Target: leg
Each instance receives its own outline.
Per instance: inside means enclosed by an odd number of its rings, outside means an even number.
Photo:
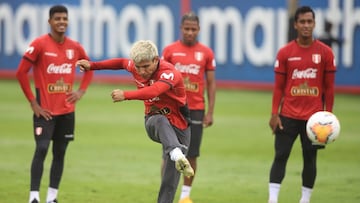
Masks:
[[[33,121],[34,137],[36,144],[36,146],[34,154],[31,165],[30,179],[30,192],[29,203],[35,199],[40,201],[39,192],[44,166],[44,162],[47,154],[51,139],[53,135],[54,127],[54,120],[47,121],[41,117],[39,118],[33,115]]]
[[[274,145],[275,149],[275,155],[270,172],[269,189],[269,202],[277,202],[281,184],[285,176],[286,166],[289,157],[291,152],[292,147],[296,139],[298,134],[298,130],[296,128],[296,121],[285,117],[280,117],[282,121],[284,128],[284,130],[276,129],[275,136],[275,141]]]
[[[63,115],[57,117],[53,142],[52,152],[53,156],[50,173],[50,181],[47,196],[47,202],[52,202],[57,198],[58,190],[61,180],[64,168],[64,163],[66,151],[68,145],[71,140],[73,140],[74,126],[75,121],[74,117],[74,113],[71,113]]]
[[[169,156],[165,156],[163,160],[163,166],[162,171],[161,184],[159,193],[158,198],[158,203],[173,203],[180,177],[180,173],[176,170],[174,166],[174,162],[171,160]]]
[[[204,116],[204,111],[202,110],[192,110],[190,111],[192,123],[191,124],[191,139],[188,153],[187,154],[187,158],[189,161],[191,166],[194,170],[194,171],[196,175],[197,165],[197,158],[199,157],[200,153],[200,148],[202,139],[203,131],[203,127],[202,123]],[[181,192],[180,197],[180,202],[192,202],[190,198],[190,195],[191,189],[194,179],[195,176],[192,176],[188,177],[184,176],[184,181]]]
[[[154,141],[162,144],[163,156],[163,162],[161,180],[161,184],[158,196],[158,203],[172,203],[174,198],[179,181],[180,173],[176,170],[175,166],[175,162],[171,159],[169,154],[176,148],[182,150],[182,154],[186,154],[188,145],[190,141],[190,130],[188,129],[183,131],[176,128],[171,125],[166,117],[162,115],[155,115],[148,117],[145,121],[145,125],[148,136]]]
[[[303,125],[303,131],[300,133],[302,146],[303,163],[302,178],[302,193],[300,201],[300,203],[309,203],[315,182],[317,170],[316,164],[317,162],[317,150],[325,147],[321,146],[313,145],[309,139],[308,139],[305,131],[306,127],[306,122],[304,122]]]
[[[51,166],[50,175],[50,182],[49,186],[52,188],[54,188],[58,189],[61,179],[64,167],[64,160],[66,149],[68,145],[68,142],[62,142],[54,141],[53,144],[53,151],[52,149],[53,154],[53,158]]]
[[[36,149],[32,160],[31,169],[31,191],[39,191],[40,187],[41,180],[43,172],[44,165],[44,161],[46,157],[47,154],[50,141],[51,140],[40,140],[36,142]]]

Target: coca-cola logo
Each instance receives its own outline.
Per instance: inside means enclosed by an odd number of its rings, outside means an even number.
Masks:
[[[71,74],[72,72],[72,64],[68,63],[65,63],[60,65],[56,65],[52,63],[52,64],[49,65],[47,69],[47,73],[50,74]]]
[[[200,71],[200,66],[196,64],[183,65],[180,63],[176,63],[175,66],[176,69],[183,73],[198,75]]]
[[[318,70],[314,68],[309,68],[305,70],[300,70],[296,69],[294,70],[292,75],[292,79],[307,79],[316,78],[316,74]]]

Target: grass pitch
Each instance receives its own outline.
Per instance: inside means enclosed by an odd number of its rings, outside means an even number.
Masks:
[[[92,84],[83,98],[77,105],[75,141],[70,144],[67,153],[64,174],[60,187],[59,198],[60,203],[74,202],[83,203],[116,202],[126,203],[130,202],[143,203],[156,202],[159,185],[161,154],[161,146],[151,141],[145,133],[143,119],[143,105],[141,101],[127,101],[120,103],[111,103],[110,92],[116,88],[132,89],[135,87],[98,84]],[[271,92],[262,92],[219,90],[217,94],[214,125],[204,131],[204,135],[198,169],[191,196],[195,203],[267,203],[269,171],[273,156],[273,137],[268,126],[268,121],[270,114]],[[360,96],[336,94],[334,111],[341,123],[341,133],[339,139],[318,153],[318,176],[312,198],[313,203],[356,203],[360,202],[360,105]],[[30,163],[34,149],[32,130],[32,111],[16,81],[0,80],[1,97],[0,104],[0,203],[16,203],[28,201]],[[296,142],[288,163],[286,175],[280,193],[279,203],[297,203],[300,197],[302,160],[299,140]],[[41,201],[45,202],[51,156],[50,150],[45,165],[41,188]],[[175,201],[178,201],[179,189]]]

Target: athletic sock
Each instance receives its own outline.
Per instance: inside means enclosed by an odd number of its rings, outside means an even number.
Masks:
[[[184,158],[185,156],[180,149],[180,148],[177,147],[175,148],[171,151],[170,151],[169,155],[170,153],[170,157],[172,161],[176,161],[180,159],[180,158]]]
[[[302,186],[302,193],[300,201],[301,203],[304,202],[310,202],[310,198],[313,190],[314,189]]]
[[[276,202],[278,201],[278,197],[280,189],[280,187],[281,185],[277,183],[269,183],[269,203],[270,201],[272,202]]]
[[[35,199],[39,201],[40,203],[39,191],[30,191],[29,203],[30,202],[31,203],[31,201]]]
[[[180,199],[182,199],[186,197],[190,197],[191,187],[192,186],[183,185],[182,188],[181,192]]]
[[[50,202],[56,199],[57,197],[58,189],[49,187],[48,189],[47,196],[47,202]]]

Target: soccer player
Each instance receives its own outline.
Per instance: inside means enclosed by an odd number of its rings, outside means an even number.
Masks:
[[[150,139],[161,144],[163,152],[162,155],[163,160],[162,164],[161,183],[160,189],[158,195],[158,203],[172,203],[176,192],[180,177],[180,172],[187,176],[193,176],[194,172],[185,156],[190,142],[189,113],[184,84],[182,78],[181,73],[175,69],[173,65],[160,59],[157,48],[154,43],[148,40],[140,40],[133,45],[130,52],[130,59],[124,58],[117,58],[96,62],[90,62],[86,60],[81,60],[77,63],[81,70],[121,69],[131,72],[138,90],[129,91],[125,91],[118,89],[112,91],[111,95],[113,102],[120,102],[126,100],[143,100],[145,108],[145,129]]]
[[[182,39],[171,44],[164,48],[162,56],[163,59],[175,65],[175,68],[181,72],[183,76],[186,90],[191,117],[191,141],[187,157],[192,167],[196,173],[197,167],[197,158],[200,154],[200,148],[203,131],[203,127],[207,127],[213,125],[213,116],[215,101],[216,90],[215,77],[215,67],[216,65],[213,52],[210,48],[200,43],[197,39],[200,29],[198,16],[192,12],[184,14],[181,20],[181,27]],[[190,194],[194,176],[190,177],[184,176],[184,181],[181,192],[179,203],[191,203]],[[206,87],[207,99],[207,109],[205,115],[205,102],[204,93]]]
[[[39,191],[43,170],[44,161],[51,141],[53,141],[52,153],[53,157],[50,173],[50,180],[46,203],[56,203],[59,186],[63,171],[65,154],[69,141],[74,140],[75,104],[84,94],[92,78],[93,72],[87,72],[83,75],[81,83],[78,90],[74,91],[74,84],[76,69],[76,61],[80,59],[89,59],[81,45],[65,36],[68,24],[68,13],[67,8],[61,5],[57,5],[50,8],[48,22],[51,29],[50,33],[41,36],[34,40],[26,51],[19,64],[16,75],[22,89],[34,113],[33,118],[33,131],[36,144],[35,152],[32,160],[31,169],[30,203],[36,203],[40,202]],[[27,73],[33,68],[33,77],[35,89],[35,95],[31,89],[30,80]]]
[[[281,183],[285,175],[285,169],[293,145],[299,134],[302,148],[303,163],[302,176],[302,192],[300,203],[309,203],[316,176],[316,168],[317,150],[323,147],[311,143],[306,134],[306,123],[310,116],[314,113],[321,110],[332,111],[334,100],[334,81],[336,68],[333,53],[329,47],[313,37],[313,32],[315,25],[315,13],[310,7],[306,6],[296,9],[294,26],[297,31],[298,36],[278,51],[274,69],[275,75],[275,81],[272,102],[272,110],[269,124],[272,131],[275,135],[275,155],[270,172],[269,193],[268,203],[277,203],[280,189]]]

